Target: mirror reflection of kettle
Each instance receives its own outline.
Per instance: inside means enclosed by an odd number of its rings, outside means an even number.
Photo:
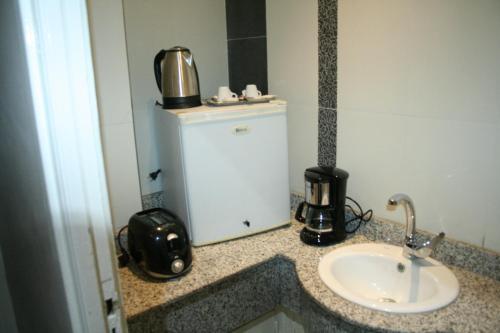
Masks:
[[[157,85],[163,97],[163,109],[179,109],[195,107],[201,105],[199,81],[196,65],[189,49],[180,46],[176,46],[167,50],[160,50],[154,59],[154,72]]]

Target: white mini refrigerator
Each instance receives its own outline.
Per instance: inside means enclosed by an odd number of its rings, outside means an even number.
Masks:
[[[217,107],[204,106],[178,110],[165,110],[157,106],[155,112],[156,135],[167,208],[173,211],[186,223],[193,245],[198,246],[236,238],[274,228],[290,222],[286,103],[282,100],[271,103]]]

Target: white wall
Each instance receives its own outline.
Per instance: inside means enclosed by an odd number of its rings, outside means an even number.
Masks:
[[[153,60],[158,51],[179,45],[187,47],[191,50],[197,66],[200,82],[201,98],[216,95],[218,86],[228,85],[227,44],[225,4],[224,0],[201,1],[197,0],[154,0],[146,1],[124,0],[124,12],[133,109],[141,187],[143,195],[162,190],[161,183],[161,178],[153,182],[149,177],[149,173],[159,168],[153,134],[153,109],[155,101],[161,101],[161,94],[157,87],[153,71]]]
[[[290,185],[292,192],[304,193],[304,170],[308,167],[317,165],[318,137],[318,24],[317,15],[318,7],[317,0],[312,1],[294,0],[266,0],[268,69],[269,93],[278,95],[279,97],[288,101],[288,133],[289,153]]]
[[[130,91],[122,4],[121,0],[102,1],[87,0],[93,51],[95,77],[100,117],[100,122],[110,203],[114,227],[119,228],[127,223],[131,215],[142,209],[138,172]]]
[[[443,230],[451,237],[500,251],[500,105],[500,0],[469,0],[339,0],[338,69],[338,165],[350,172],[348,192],[367,208],[374,208],[376,215],[402,221],[403,211],[387,212],[385,205],[389,196],[397,192],[405,192],[414,199],[417,211],[417,227],[436,232]]]

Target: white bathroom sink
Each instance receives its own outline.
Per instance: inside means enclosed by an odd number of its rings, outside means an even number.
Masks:
[[[455,276],[449,269],[439,262],[431,258],[410,260],[403,257],[401,247],[384,244],[368,243],[345,246],[334,250],[323,257],[319,264],[319,274],[323,282],[332,290],[343,298],[366,307],[382,311],[396,313],[413,313],[431,311],[445,306],[452,302],[458,295],[459,285]]]

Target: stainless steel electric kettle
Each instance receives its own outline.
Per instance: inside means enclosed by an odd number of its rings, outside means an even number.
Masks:
[[[198,75],[195,63],[192,55],[189,49],[180,46],[176,46],[167,50],[162,50],[154,57],[154,72],[157,85],[163,97],[163,109],[178,109],[194,107],[201,105],[200,93]]]

